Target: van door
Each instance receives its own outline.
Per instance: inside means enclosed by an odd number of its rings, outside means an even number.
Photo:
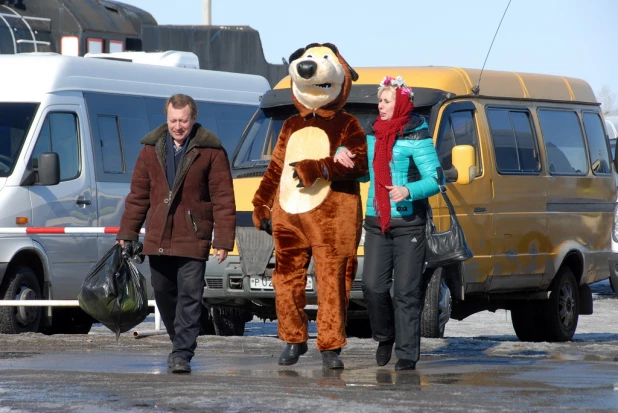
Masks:
[[[565,253],[571,250],[580,250],[584,261],[581,283],[589,283],[607,278],[607,266],[610,250],[610,234],[614,219],[613,210],[615,206],[615,191],[610,158],[601,118],[594,108],[580,113],[574,108],[544,107],[538,109],[538,118],[544,141],[549,177],[547,207],[549,214],[549,235],[552,246],[552,266],[544,283],[549,284],[559,268],[553,268],[554,261],[559,266]]]
[[[491,175],[486,172],[483,165],[487,163],[487,149],[479,137],[477,122],[477,110],[474,102],[456,102],[448,105],[443,111],[439,125],[436,146],[441,166],[446,172],[452,168],[452,148],[457,145],[470,145],[474,147],[476,158],[476,177],[469,185],[460,185],[453,183],[447,183],[447,190],[469,245],[475,257],[465,263],[464,269],[465,293],[483,291],[486,281],[491,274],[492,268],[490,249],[492,239],[491,232],[487,230],[491,227]],[[448,210],[442,198],[438,195],[432,198],[431,202],[434,209],[434,220],[441,231],[447,229],[450,223]],[[434,204],[437,197],[439,206],[436,212]],[[458,292],[453,290],[453,294],[457,297]]]
[[[530,111],[525,107],[486,106],[485,111],[487,118],[493,159],[492,176],[492,200],[494,241],[491,245],[494,266],[492,279],[489,287],[491,291],[524,289],[539,287],[546,267],[549,250],[548,223],[546,208],[547,194],[547,180],[542,174],[541,157],[539,151],[539,144]]]
[[[29,187],[32,210],[32,226],[45,228],[58,227],[90,227],[96,225],[96,208],[91,179],[91,162],[85,162],[85,159],[92,159],[85,133],[85,118],[79,105],[56,105],[46,109],[37,127],[37,138],[30,162],[37,158],[39,153],[52,151],[58,153],[60,162],[60,184],[52,186],[40,186],[34,185]],[[46,234],[33,235],[33,239],[42,245],[49,259],[51,270],[51,291],[53,299],[76,299],[85,276],[97,259],[96,242],[96,234]]]

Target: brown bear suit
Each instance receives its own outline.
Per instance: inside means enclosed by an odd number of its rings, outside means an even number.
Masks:
[[[359,184],[355,179],[368,173],[366,135],[356,118],[342,110],[350,92],[352,80],[359,78],[333,44],[309,44],[290,56],[290,71],[293,101],[299,112],[284,122],[268,168],[252,202],[254,206],[253,223],[259,229],[264,229],[271,218],[275,249],[276,265],[272,280],[276,293],[276,305],[279,337],[289,344],[304,343],[308,340],[308,318],[304,310],[306,303],[305,287],[310,259],[314,258],[318,301],[317,325],[318,335],[316,347],[320,351],[337,350],[346,344],[345,324],[351,285],[357,269],[357,250],[361,233],[362,210]],[[344,146],[356,154],[353,169],[334,162],[333,158],[339,146]]]

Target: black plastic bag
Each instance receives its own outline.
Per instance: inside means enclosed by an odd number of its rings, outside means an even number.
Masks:
[[[80,308],[115,333],[118,340],[120,334],[129,330],[140,324],[149,314],[148,302],[146,291],[145,279],[133,263],[143,263],[143,255],[141,255],[141,243],[126,241],[124,249],[117,243],[102,257],[88,273],[83,283],[78,298]]]

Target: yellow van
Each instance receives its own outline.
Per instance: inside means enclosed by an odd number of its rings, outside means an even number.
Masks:
[[[592,89],[584,80],[556,76],[484,70],[479,84],[480,70],[445,67],[358,68],[359,80],[353,87],[345,109],[356,116],[368,132],[377,115],[377,86],[385,75],[402,75],[415,92],[415,111],[427,118],[441,164],[446,173],[448,192],[475,257],[463,264],[426,272],[427,290],[422,320],[422,332],[424,337],[442,337],[448,317],[460,320],[481,310],[510,309],[514,331],[524,341],[568,341],[575,333],[579,314],[592,314],[592,296],[588,285],[609,278],[611,251],[611,236],[616,224],[615,207],[616,193],[609,145],[601,112]],[[290,79],[285,77],[272,91],[267,92],[232,157],[238,217],[237,256],[231,256],[220,271],[207,271],[206,303],[242,307],[242,316],[228,316],[228,323],[242,323],[251,316],[274,320],[274,292],[269,279],[274,265],[272,237],[254,229],[251,223],[252,199],[266,169],[283,121],[296,111],[291,101]],[[361,239],[358,273],[352,291],[347,334],[366,337],[370,335],[362,293],[363,248]],[[435,196],[430,199],[437,227],[442,231],[449,226],[448,212],[441,197]],[[315,314],[315,287],[310,266],[307,288],[309,317]]]

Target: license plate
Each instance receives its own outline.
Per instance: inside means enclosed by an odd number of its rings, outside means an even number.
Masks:
[[[271,277],[261,276],[250,276],[250,285],[252,290],[273,290],[272,282]],[[312,277],[308,276],[306,286],[306,290],[313,290],[313,282]]]

